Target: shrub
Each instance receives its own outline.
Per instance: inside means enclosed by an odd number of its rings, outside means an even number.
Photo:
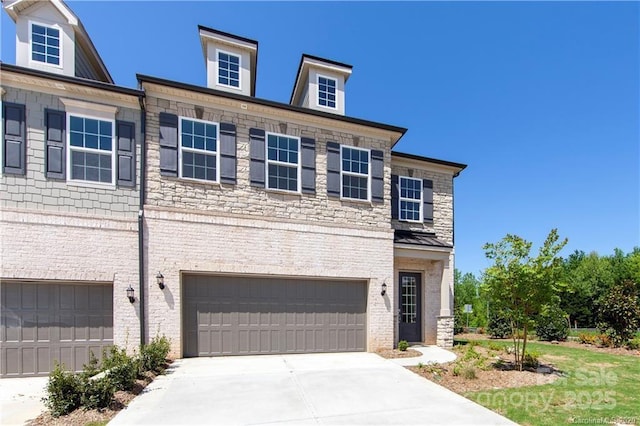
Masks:
[[[539,353],[535,351],[530,351],[532,352],[527,352],[524,357],[523,366],[526,368],[537,368],[539,365],[539,358],[540,354]]]
[[[470,346],[465,353],[462,358],[462,361],[478,360],[480,358],[480,354],[475,350],[473,346]]]
[[[490,350],[497,351],[501,351],[503,348],[503,346],[494,342],[490,342],[488,343],[488,347]]]
[[[82,378],[89,378],[94,376],[98,374],[102,371],[100,367],[100,364],[93,351],[89,351],[89,360],[88,364],[83,364],[83,369],[81,375]]]
[[[113,383],[109,376],[104,376],[97,379],[84,379],[82,385],[81,405],[86,409],[101,409],[107,407],[111,402],[114,396],[115,388]]]
[[[454,376],[460,376],[461,374],[462,369],[462,365],[458,364],[456,364],[453,368],[452,372]]]
[[[476,379],[477,377],[475,368],[472,366],[466,366],[462,368],[461,374],[463,378],[468,379]]]
[[[511,336],[511,326],[509,321],[507,318],[497,315],[492,315],[489,320],[487,327],[487,333],[493,338],[507,338]]]
[[[54,417],[58,417],[70,413],[80,406],[82,394],[82,382],[79,376],[73,373],[66,371],[58,364],[56,364],[54,370],[50,373],[48,382],[46,388],[46,396],[42,399],[45,405]]]
[[[139,361],[132,357],[128,356],[125,349],[112,346],[107,352],[106,348],[103,353],[103,370],[108,371],[108,375],[116,390],[129,390],[133,388],[139,371]]]
[[[566,313],[558,307],[554,306],[546,309],[536,320],[536,334],[539,339],[545,341],[566,341],[569,331],[569,324],[567,318]]]
[[[616,346],[620,346],[633,338],[640,326],[640,302],[638,298],[638,291],[634,282],[630,280],[625,280],[620,283],[611,287],[608,293],[603,297],[598,305],[598,327],[602,333],[606,334],[611,337],[612,343]]]
[[[579,343],[584,344],[588,344],[595,345],[597,342],[597,337],[595,334],[589,333],[579,333],[578,338]]]
[[[598,346],[603,347],[610,347],[614,346],[614,343],[612,337],[607,334],[603,333],[596,336],[596,342]]]
[[[164,368],[166,362],[166,358],[170,349],[170,341],[163,335],[162,337],[156,336],[149,344],[141,346],[140,353],[140,369],[143,371],[148,371],[161,372]]]
[[[398,350],[402,351],[406,351],[409,347],[409,345],[407,341],[406,340],[403,340],[399,341],[397,346]]]
[[[636,350],[640,349],[640,339],[639,337],[635,337],[627,342],[626,347],[631,350]]]
[[[484,327],[477,327],[476,329],[476,333],[481,335],[485,333],[485,331]]]

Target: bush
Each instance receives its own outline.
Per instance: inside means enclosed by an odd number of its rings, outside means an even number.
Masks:
[[[89,360],[88,364],[84,364],[83,369],[81,374],[81,378],[89,378],[94,376],[98,374],[102,371],[100,364],[93,351],[89,351]]]
[[[132,357],[128,356],[125,349],[112,346],[107,352],[106,348],[103,353],[103,370],[108,372],[107,374],[116,390],[129,390],[133,388],[139,371],[139,361]]]
[[[170,341],[163,335],[162,337],[156,336],[149,344],[141,346],[140,353],[140,371],[153,371],[158,373],[163,371],[170,348]]]
[[[101,409],[107,407],[113,399],[115,388],[113,383],[109,376],[104,376],[97,379],[83,379],[82,389],[81,404],[85,409]]]
[[[626,347],[631,350],[636,350],[640,349],[640,337],[635,337],[627,342]]]
[[[476,371],[474,367],[472,366],[467,366],[463,367],[461,372],[461,376],[466,379],[476,379],[477,377]]]
[[[537,319],[536,324],[536,334],[539,339],[545,341],[566,341],[569,331],[569,324],[566,313],[556,306],[547,308]]]
[[[406,340],[403,340],[399,341],[397,346],[398,350],[402,351],[406,351],[409,347],[409,345],[407,341]]]
[[[485,331],[484,327],[477,327],[476,329],[476,333],[481,335],[485,333]]]
[[[487,333],[493,338],[506,338],[510,337],[512,332],[510,323],[508,319],[502,316],[496,315],[492,315],[489,320],[487,327]]]
[[[603,297],[598,305],[598,327],[602,333],[607,334],[615,346],[621,346],[634,337],[640,325],[640,303],[635,283],[630,280],[625,280],[620,283],[611,287],[608,293]]]
[[[50,374],[46,389],[46,396],[42,399],[45,405],[54,417],[58,417],[69,413],[80,407],[83,389],[81,377],[73,373],[65,371],[59,364],[56,364],[54,369]]]
[[[595,345],[597,342],[597,337],[595,334],[589,333],[579,333],[578,338],[579,343],[584,344],[588,344]]]
[[[603,347],[610,347],[614,346],[614,342],[611,336],[607,334],[603,333],[596,336],[596,342],[598,346]]]
[[[539,353],[535,351],[530,351],[532,352],[527,352],[524,357],[523,366],[526,368],[537,368],[539,365],[539,358],[540,354]]]

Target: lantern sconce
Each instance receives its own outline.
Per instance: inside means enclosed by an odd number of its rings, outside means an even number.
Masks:
[[[381,287],[381,296],[385,296],[386,295],[387,287],[386,281],[385,283],[384,281]]]
[[[133,289],[130,284],[129,286],[126,290],[126,294],[128,299],[130,303],[134,303],[135,301],[134,293],[134,289]]]
[[[157,283],[160,289],[163,290],[165,287],[164,281],[164,277],[161,272],[158,272],[158,273],[156,276]]]

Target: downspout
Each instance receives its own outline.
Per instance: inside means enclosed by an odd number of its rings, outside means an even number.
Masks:
[[[145,285],[144,256],[144,211],[146,179],[146,111],[144,101],[144,95],[139,95],[141,132],[142,137],[141,144],[140,177],[138,225],[138,247],[139,269],[139,290],[140,294],[139,299],[140,325],[140,345],[146,345],[145,330],[146,326],[145,315]]]

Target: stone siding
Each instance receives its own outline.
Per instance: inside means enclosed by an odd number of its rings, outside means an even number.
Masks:
[[[333,130],[272,119],[248,113],[229,112],[210,106],[197,106],[203,109],[202,119],[206,121],[232,123],[237,126],[237,185],[225,185],[161,176],[159,168],[159,112],[165,112],[185,117],[196,118],[196,105],[154,97],[148,94],[146,100],[148,114],[147,127],[147,144],[148,160],[146,204],[152,206],[178,208],[190,210],[205,210],[219,213],[323,223],[372,227],[390,229],[390,141]],[[249,128],[260,128],[266,131],[298,137],[310,137],[316,140],[316,194],[290,194],[251,186],[249,179]],[[385,203],[377,203],[344,201],[327,197],[326,170],[326,141],[333,141],[343,144],[384,151],[385,161]]]

